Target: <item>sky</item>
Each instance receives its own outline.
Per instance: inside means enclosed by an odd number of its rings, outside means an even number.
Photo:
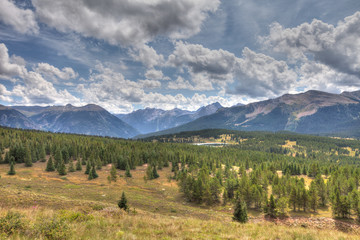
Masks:
[[[222,0],[71,0],[15,0],[0,0],[0,105],[75,105],[98,104],[113,113],[126,113],[147,107],[166,109],[180,108],[187,110],[195,110],[202,106],[216,102],[228,107],[277,97],[287,93],[299,93],[309,90],[318,90],[336,93],[347,91],[356,91],[360,89],[360,0],[354,0]]]

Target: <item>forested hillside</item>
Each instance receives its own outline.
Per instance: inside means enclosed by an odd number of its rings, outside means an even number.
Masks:
[[[7,192],[25,185],[27,191],[38,194],[60,194],[59,196],[72,196],[70,201],[79,201],[84,198],[99,203],[86,203],[95,206],[113,204],[121,198],[112,198],[114,191],[127,189],[130,193],[128,198],[132,206],[143,212],[156,212],[161,215],[188,217],[209,216],[206,218],[224,221],[232,221],[233,207],[240,203],[244,203],[251,221],[260,221],[263,217],[273,219],[287,217],[311,217],[315,215],[340,219],[350,219],[348,223],[357,231],[356,222],[360,217],[360,196],[359,192],[360,174],[359,141],[291,134],[290,133],[242,132],[223,130],[216,130],[182,133],[176,136],[165,136],[139,141],[122,140],[118,139],[0,128],[0,147],[2,154],[0,160],[1,186],[9,185]],[[221,147],[195,146],[187,143],[198,142],[220,141],[228,144]],[[15,205],[7,197],[9,193],[0,196],[2,209]],[[72,186],[70,192],[59,192],[62,186]],[[45,200],[39,207],[48,207],[52,204]],[[27,173],[32,176],[27,184],[22,179],[26,179]],[[36,203],[40,198],[29,201],[29,207]],[[200,206],[208,208],[210,212],[205,213]],[[94,197],[99,190],[104,196]],[[14,229],[19,235],[23,232]],[[39,180],[39,185],[33,184]]]

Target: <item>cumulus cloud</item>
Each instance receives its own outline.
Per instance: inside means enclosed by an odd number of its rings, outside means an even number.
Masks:
[[[141,87],[141,84],[137,82],[125,79],[121,73],[113,71],[112,69],[105,67],[101,64],[96,65],[96,71],[91,74],[89,81],[92,82],[87,86],[83,85],[79,85],[78,89],[83,94],[85,101],[97,103],[107,101],[111,101],[116,100],[120,102],[123,101],[127,102],[136,103],[140,102],[143,95],[144,95],[144,91]]]
[[[78,75],[73,69],[69,67],[65,67],[62,69],[61,70],[47,63],[38,63],[36,68],[35,71],[42,74],[42,75],[50,77],[53,81],[57,82],[58,79],[64,80],[68,80],[77,78],[79,76]]]
[[[359,89],[360,85],[360,79],[356,76],[337,71],[337,70],[326,65],[318,62],[310,61],[306,61],[298,70],[300,79],[297,84],[298,87],[305,90],[309,90],[313,89],[330,92],[337,93],[344,91],[354,91]]]
[[[145,76],[147,79],[156,80],[161,80],[165,77],[164,76],[161,70],[151,69],[150,69],[146,71]]]
[[[194,90],[194,88],[189,81],[185,80],[180,76],[174,81],[170,81],[168,84],[168,88],[171,89],[181,90],[180,89]]]
[[[135,1],[121,0],[109,0],[103,1],[81,0],[70,1],[64,0],[55,1],[45,0],[34,0],[33,3],[36,9],[36,13],[40,20],[46,24],[62,32],[74,31],[88,37],[93,37],[98,39],[102,39],[114,45],[133,45],[145,43],[161,35],[176,39],[189,37],[199,32],[201,25],[208,13],[216,11],[220,3],[220,0],[180,0],[176,1],[160,0],[139,0]]]
[[[311,53],[315,60],[327,65],[341,72],[354,75],[360,77],[360,11],[345,18],[344,21],[340,21],[336,26],[315,19],[310,23],[304,23],[294,28],[283,28],[280,24],[276,23],[271,25],[269,35],[261,38],[260,41],[267,47],[274,50],[272,51],[284,53],[292,60],[307,59],[306,55]]]
[[[136,61],[138,61],[144,64],[147,68],[151,68],[155,66],[162,65],[164,61],[164,59],[163,55],[159,55],[153,48],[148,46],[144,44],[145,45],[135,47],[135,48],[130,51],[130,56]]]
[[[260,53],[256,53],[247,48],[244,48],[242,58],[238,59],[236,68],[237,86],[235,89],[228,89],[229,93],[246,95],[251,97],[276,96],[288,92],[294,85],[297,79],[297,75],[293,70],[289,68],[286,62],[277,60],[269,56]]]
[[[161,87],[161,82],[156,80],[151,80],[145,79],[147,80],[140,80],[139,82],[142,87],[142,88],[146,89],[150,89],[159,88]]]
[[[5,86],[2,84],[0,84],[0,100],[8,102],[12,102],[12,100],[10,96],[11,94],[11,92],[7,90]]]
[[[37,34],[39,30],[39,27],[36,20],[35,15],[33,11],[29,9],[22,9],[17,6],[16,6],[14,2],[9,0],[0,0],[0,21],[1,21],[7,25],[9,25],[15,29],[18,32],[25,34]]]
[[[9,79],[12,77],[17,76],[24,76],[27,72],[25,67],[24,66],[24,62],[22,58],[15,56],[14,56],[10,58],[8,52],[8,50],[5,44],[1,43],[0,44],[0,78]]]
[[[204,73],[208,74],[210,78],[218,80],[222,80],[226,79],[227,75],[232,71],[235,65],[236,56],[232,53],[221,49],[219,50],[213,50],[206,48],[199,44],[188,44],[181,41],[177,41],[175,45],[175,49],[173,53],[169,56],[168,61],[168,65],[176,67],[184,67],[189,68],[190,72],[195,73]]]
[[[7,100],[7,102],[14,102],[11,96],[21,97],[21,104],[62,104],[71,102],[72,103],[78,103],[81,101],[72,95],[66,90],[57,90],[52,83],[45,80],[40,72],[32,71],[28,71],[25,67],[25,60],[20,57],[14,56],[9,58],[7,46],[0,43],[0,78],[5,79],[10,79],[13,77],[18,77],[16,84],[11,91],[6,90],[5,86],[2,85],[0,93],[4,95],[2,99],[5,101],[5,95]],[[39,66],[45,66],[49,69],[55,70],[59,70],[60,77],[64,77],[63,73],[70,73],[69,68],[65,68],[64,72],[48,64],[39,64]]]

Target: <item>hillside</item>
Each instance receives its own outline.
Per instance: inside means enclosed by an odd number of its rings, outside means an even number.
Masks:
[[[39,125],[41,129],[56,132],[72,133],[103,136],[116,137],[129,138],[138,134],[137,130],[125,123],[108,112],[104,109],[96,105],[90,104],[83,107],[75,107],[69,104],[65,106],[60,106],[50,107],[30,117],[31,120]]]
[[[0,126],[10,127],[14,128],[31,129],[35,129],[38,127],[33,122],[24,115],[18,111],[14,109],[1,105],[0,106]]]
[[[34,131],[28,131],[0,128],[0,148],[1,152],[0,169],[0,237],[7,239],[199,239],[359,239],[360,229],[356,208],[360,203],[354,196],[359,193],[360,160],[359,155],[360,141],[286,133],[242,132],[223,130],[188,132],[175,136],[163,136],[146,142]],[[244,224],[232,220],[235,203],[240,199],[246,201],[249,221]],[[196,140],[204,141],[221,141],[230,144],[222,147],[208,147],[175,143]],[[275,217],[266,212],[266,202],[273,197],[276,204]],[[119,210],[118,203],[124,191],[130,211]],[[9,175],[9,161],[13,158],[15,162],[15,175]],[[50,159],[59,165],[55,171],[47,170]],[[92,174],[86,172],[88,166],[99,175],[91,179]],[[164,139],[173,143],[158,143]],[[29,159],[33,166],[25,167]],[[152,175],[155,166],[158,177]],[[60,174],[63,165],[66,171]],[[337,209],[339,205],[347,207]],[[349,205],[343,204],[349,200]]]
[[[244,106],[237,106],[219,109],[216,113],[202,117],[186,124],[167,130],[152,134],[153,135],[160,135],[174,133],[184,131],[192,131],[196,130],[218,128],[251,131],[291,131],[301,133],[331,135],[338,135],[350,137],[360,137],[360,125],[358,124],[360,117],[360,109],[359,98],[360,92],[345,92],[341,94],[333,94],[317,91],[308,91],[308,92],[297,94],[287,94],[277,98],[249,104]]]

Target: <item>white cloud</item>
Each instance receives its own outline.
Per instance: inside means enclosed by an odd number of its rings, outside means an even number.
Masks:
[[[292,89],[297,79],[297,74],[292,70],[288,66],[285,61],[279,61],[269,56],[260,53],[256,53],[247,48],[243,49],[243,57],[237,61],[236,75],[237,77],[237,85],[236,89],[229,89],[228,92],[231,93],[241,94],[252,97],[264,97],[262,96],[271,97],[286,93],[291,89]]]
[[[170,81],[168,84],[168,88],[171,89],[181,90],[180,89],[194,90],[194,88],[189,81],[185,80],[180,76],[174,81]]]
[[[50,78],[56,82],[57,82],[58,79],[64,80],[68,80],[77,78],[79,76],[78,75],[73,69],[69,67],[65,67],[62,69],[61,70],[47,63],[38,63],[36,68],[35,71],[42,74],[42,75],[50,77]]]
[[[22,79],[21,84],[16,85],[11,92],[11,95],[17,96],[22,98],[22,103],[27,104],[62,104],[73,103],[75,104],[80,102],[80,100],[72,95],[66,90],[57,90],[53,85],[53,84],[47,81],[37,72],[29,71]]]
[[[36,21],[34,12],[32,10],[28,9],[22,9],[16,6],[14,2],[9,0],[0,0],[0,21],[1,21],[7,25],[9,25],[13,27],[16,31],[25,34],[37,34],[39,30],[39,27]]]
[[[142,88],[146,89],[150,89],[159,88],[161,87],[161,82],[157,80],[151,80],[145,79],[147,80],[139,80],[139,84],[143,87]]]
[[[165,77],[164,76],[161,70],[151,69],[150,69],[146,71],[145,76],[147,79],[156,80],[161,80]]]
[[[11,94],[11,92],[7,90],[5,86],[2,84],[0,84],[0,100],[7,102],[12,102],[12,100],[10,96]]]
[[[235,65],[236,57],[233,53],[220,49],[221,50],[213,50],[206,48],[199,44],[188,44],[181,41],[177,41],[175,45],[175,49],[173,53],[169,56],[168,61],[168,65],[175,67],[184,67],[189,68],[190,72],[195,73],[207,73],[212,79],[219,80],[224,80],[228,74],[232,71]]]
[[[260,39],[264,46],[274,50],[273,51],[287,54],[290,59],[298,59],[307,60],[307,54],[312,54],[315,60],[327,65],[341,72],[354,75],[360,76],[360,11],[345,18],[344,21],[340,21],[336,26],[315,19],[310,23],[304,23],[294,28],[283,28],[280,24],[276,23],[272,24],[270,30],[270,34]]]
[[[37,15],[42,22],[62,32],[76,32],[88,37],[93,37],[98,39],[102,39],[114,45],[123,45],[121,46],[143,44],[151,40],[160,35],[170,37],[176,39],[189,37],[199,32],[201,25],[208,13],[216,11],[220,3],[220,0],[180,0],[176,1],[160,0],[138,0],[134,1],[120,0],[93,1],[89,0],[77,0],[73,1],[61,0],[56,1],[46,0],[34,0],[33,5],[35,6]]]
[[[308,61],[301,66],[298,71],[299,73],[300,79],[297,86],[305,90],[312,90],[312,89],[330,92],[339,93],[345,91],[357,91],[360,87],[360,80],[358,77],[337,71],[334,69],[324,64],[311,61]]]
[[[148,46],[144,44],[145,45],[139,46],[130,51],[130,56],[136,61],[138,61],[144,64],[147,68],[151,68],[155,66],[162,65],[164,61],[164,59],[163,55],[159,55],[153,48]]]
[[[23,76],[25,75],[27,71],[25,67],[21,63],[21,58],[14,56],[10,58],[8,52],[8,50],[5,44],[1,43],[0,44],[0,78],[9,79],[12,77],[17,76]]]

